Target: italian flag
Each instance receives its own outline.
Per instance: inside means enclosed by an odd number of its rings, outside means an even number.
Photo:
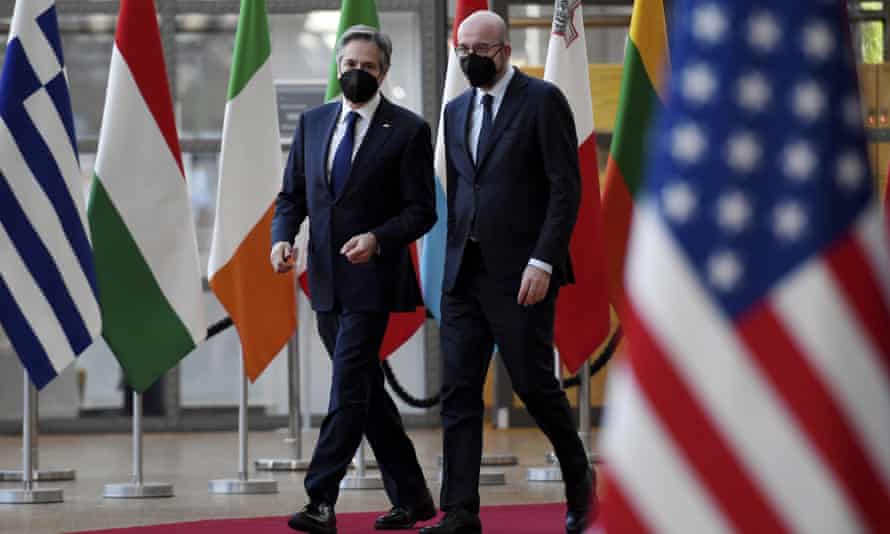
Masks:
[[[651,122],[662,107],[664,82],[668,74],[668,51],[663,0],[635,0],[633,8],[629,38],[626,47],[622,84],[615,127],[607,166],[603,210],[606,229],[606,253],[610,302],[619,311],[625,302],[623,275],[635,194],[641,189],[648,131]]]
[[[192,350],[206,335],[201,279],[195,230],[184,173],[153,0],[122,0],[112,56],[95,171],[88,206],[88,217],[94,250],[103,322],[103,336],[122,366],[126,379],[135,391],[143,392]]]
[[[271,247],[271,225],[276,195],[280,188],[282,170],[277,108],[270,62],[271,48],[265,0],[242,0],[235,43],[224,122],[216,214],[208,271],[210,286],[231,318],[239,334],[247,377],[253,382],[281,350],[296,328],[294,273],[278,274],[271,268],[268,258]]]
[[[570,253],[576,280],[574,284],[561,288],[557,302],[554,337],[562,362],[573,375],[608,336],[610,322],[602,245],[599,182],[594,121],[581,2],[569,3],[556,0],[553,26],[545,67],[544,78],[558,86],[565,95],[572,111],[579,145],[578,150],[581,179],[581,205],[570,243]]]

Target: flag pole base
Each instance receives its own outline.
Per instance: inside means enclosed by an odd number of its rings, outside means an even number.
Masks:
[[[255,469],[261,471],[307,471],[310,461],[309,459],[257,459],[255,462]]]
[[[277,481],[273,480],[257,479],[249,479],[245,480],[235,479],[222,479],[209,481],[209,492],[213,494],[273,494],[278,493]]]
[[[0,503],[5,504],[39,504],[58,503],[63,502],[63,493],[61,489],[54,489],[34,488],[29,490],[21,489],[14,489],[0,490]]]
[[[53,470],[35,470],[33,473],[33,480],[43,482],[50,481],[54,482],[59,481],[70,481],[75,479],[75,469],[55,469]],[[22,482],[22,470],[0,470],[0,482]]]
[[[528,481],[537,482],[561,482],[563,479],[561,469],[557,467],[536,467],[534,468],[529,468],[527,478]]]
[[[484,454],[481,459],[481,466],[496,467],[511,466],[518,465],[519,461],[517,456],[506,454]],[[438,455],[438,464],[439,466],[443,465],[443,455]]]
[[[501,486],[506,485],[506,478],[505,473],[501,471],[485,470],[481,470],[479,478],[479,486]],[[440,470],[439,475],[439,482],[441,483],[443,479],[443,474]]]
[[[383,481],[381,475],[350,475],[343,478],[340,483],[340,488],[346,490],[366,490],[383,489],[384,487]]]
[[[111,499],[132,499],[155,498],[162,498],[173,497],[174,494],[172,485],[167,483],[149,482],[145,482],[140,484],[132,483],[127,483],[105,484],[103,497]]]

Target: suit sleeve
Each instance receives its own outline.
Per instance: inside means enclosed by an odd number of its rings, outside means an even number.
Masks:
[[[399,185],[402,207],[398,215],[388,220],[383,224],[371,230],[376,237],[382,254],[396,250],[413,242],[430,230],[437,220],[435,205],[434,174],[433,156],[430,129],[425,121],[417,128],[406,146],[401,158],[399,174]]]
[[[282,187],[275,201],[275,209],[272,224],[272,243],[284,241],[292,244],[302,222],[307,215],[306,183],[304,168],[304,149],[303,118],[301,117],[297,125],[283,177]]]
[[[554,266],[561,265],[568,255],[569,244],[580,205],[581,181],[578,157],[578,144],[574,121],[569,105],[562,93],[557,87],[551,85],[544,93],[538,106],[537,135],[550,192],[545,220],[532,256],[534,258]]]

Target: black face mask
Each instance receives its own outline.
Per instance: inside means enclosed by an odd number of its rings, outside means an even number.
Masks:
[[[497,73],[497,68],[493,58],[485,56],[480,56],[476,54],[471,54],[460,59],[461,68],[468,80],[471,86],[476,87],[487,86],[492,83]]]
[[[339,83],[343,94],[349,101],[359,104],[367,102],[376,94],[379,89],[379,84],[377,79],[369,73],[361,69],[352,69],[342,73],[339,79]]]

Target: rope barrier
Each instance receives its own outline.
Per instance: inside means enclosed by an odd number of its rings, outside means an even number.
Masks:
[[[386,379],[395,394],[404,402],[410,406],[418,408],[429,408],[438,404],[441,400],[441,392],[427,398],[421,398],[415,397],[408,392],[398,380],[388,361],[384,360],[381,365]],[[602,352],[592,364],[589,371],[591,377],[601,370],[612,358],[622,337],[622,331],[619,326],[611,336],[606,346]],[[220,333],[233,325],[231,318],[226,317],[208,327],[207,332],[208,339]],[[580,383],[580,377],[576,375],[563,381],[563,389],[577,387]]]

